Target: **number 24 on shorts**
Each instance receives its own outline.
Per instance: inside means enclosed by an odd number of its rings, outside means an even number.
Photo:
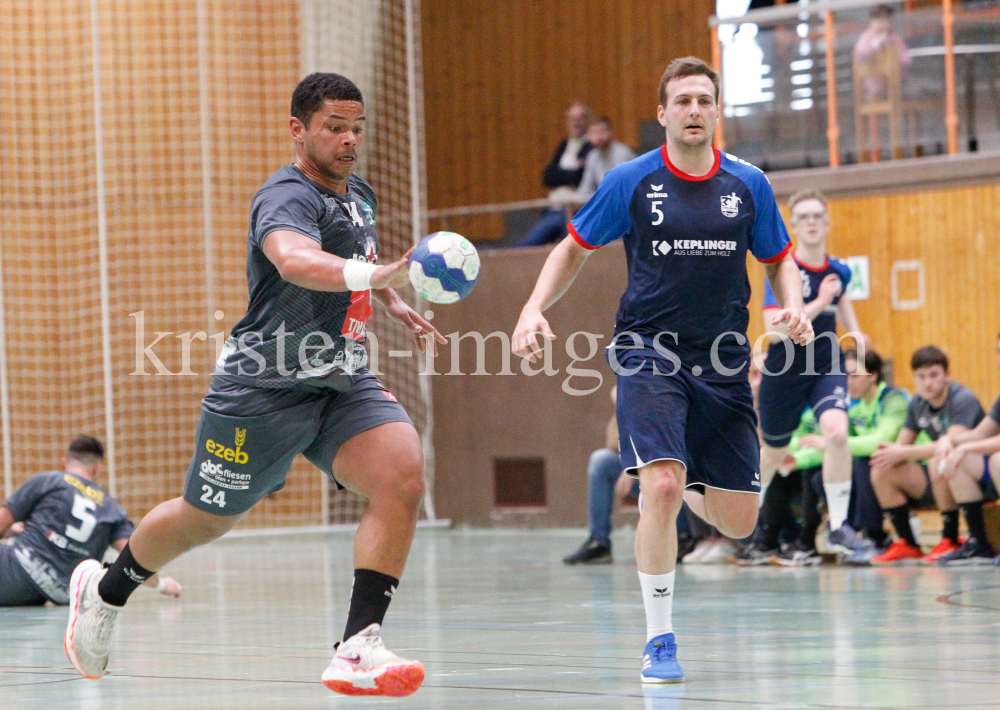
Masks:
[[[210,485],[203,485],[202,488],[203,494],[200,499],[200,501],[209,505],[217,505],[221,508],[224,508],[226,504],[225,497],[225,491],[220,489],[217,493]]]

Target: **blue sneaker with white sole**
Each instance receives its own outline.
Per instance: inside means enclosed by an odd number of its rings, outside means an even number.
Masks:
[[[679,683],[684,681],[684,673],[676,659],[677,649],[674,634],[668,633],[655,637],[647,642],[644,653],[641,679],[643,683]]]

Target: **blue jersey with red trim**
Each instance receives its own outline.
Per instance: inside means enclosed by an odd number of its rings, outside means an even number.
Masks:
[[[671,361],[710,381],[746,380],[749,348],[745,335],[749,319],[747,306],[751,293],[746,267],[746,251],[768,264],[783,259],[791,244],[769,184],[761,170],[733,156],[715,151],[715,164],[708,174],[695,178],[672,166],[665,146],[612,169],[605,176],[596,193],[570,222],[569,232],[580,245],[592,250],[622,238],[628,263],[628,283],[616,317],[616,349],[643,350],[647,355]],[[637,337],[623,337],[622,333],[634,333]]]
[[[830,274],[836,274],[841,282],[841,292],[813,320],[813,326],[816,336],[814,357],[817,364],[824,364],[830,361],[832,356],[832,341],[829,337],[819,338],[821,333],[832,333],[835,340],[837,327],[836,314],[841,297],[846,290],[851,278],[851,269],[843,262],[827,255],[825,264],[821,267],[813,267],[803,264],[796,257],[795,262],[798,266],[802,280],[803,303],[808,304],[818,297],[820,284]],[[764,310],[779,307],[769,282],[765,280]],[[804,358],[806,346],[796,346],[796,362],[806,363]]]

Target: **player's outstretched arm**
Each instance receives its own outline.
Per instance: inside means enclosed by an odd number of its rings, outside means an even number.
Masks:
[[[9,509],[5,506],[0,506],[0,537],[3,537],[15,523],[13,516]]]
[[[781,261],[771,264],[765,264],[766,274],[776,299],[781,308],[771,314],[771,325],[783,327],[793,342],[800,345],[805,345],[815,337],[811,320],[803,310],[802,285],[799,270],[790,252]]]
[[[310,237],[289,230],[278,230],[268,234],[263,241],[263,251],[270,261],[274,264],[283,280],[306,289],[328,292],[358,291],[372,289],[397,288],[409,283],[408,262],[413,247],[398,260],[382,267],[341,258],[323,251],[320,244]]]
[[[537,361],[543,356],[539,335],[546,338],[554,339],[555,337],[542,313],[554,304],[569,288],[592,251],[582,247],[569,235],[552,250],[543,267],[530,298],[522,310],[512,338],[512,348],[515,354]]]

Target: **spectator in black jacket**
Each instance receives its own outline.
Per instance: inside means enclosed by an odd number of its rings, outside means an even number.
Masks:
[[[574,101],[566,110],[567,138],[561,141],[543,172],[543,184],[550,189],[549,198],[550,206],[541,219],[518,246],[530,246],[546,244],[559,240],[566,235],[566,206],[575,202],[577,188],[583,176],[585,159],[592,147],[586,138],[591,116],[590,108],[580,101]]]

